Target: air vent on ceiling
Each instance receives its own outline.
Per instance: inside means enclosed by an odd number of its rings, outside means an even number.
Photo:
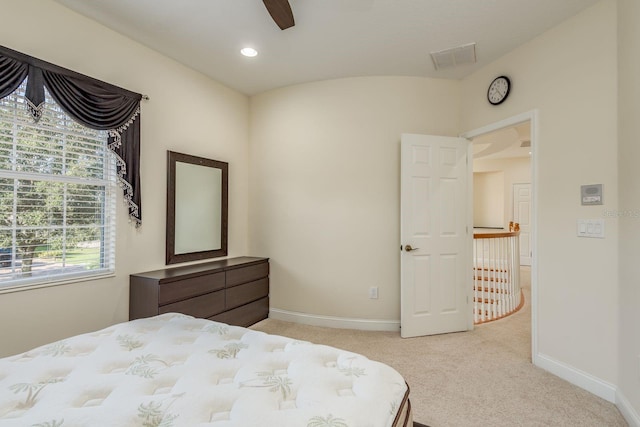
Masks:
[[[531,147],[531,141],[529,140],[525,140],[521,142],[520,147],[522,148]]]
[[[475,42],[468,44],[448,49],[430,53],[436,70],[453,67],[465,64],[471,64],[476,62]]]

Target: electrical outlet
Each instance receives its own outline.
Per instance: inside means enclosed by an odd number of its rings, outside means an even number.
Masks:
[[[369,298],[372,299],[378,299],[378,287],[370,287],[369,290]]]

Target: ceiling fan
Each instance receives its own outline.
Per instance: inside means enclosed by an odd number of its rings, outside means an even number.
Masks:
[[[269,13],[275,22],[280,28],[282,31],[295,25],[293,14],[288,0],[262,0],[267,9]]]

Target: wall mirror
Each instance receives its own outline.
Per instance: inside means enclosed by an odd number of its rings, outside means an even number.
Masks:
[[[171,264],[223,256],[227,256],[228,212],[228,163],[180,153],[168,151],[166,246],[166,264]]]

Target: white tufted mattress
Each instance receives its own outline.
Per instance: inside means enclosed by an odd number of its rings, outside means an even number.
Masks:
[[[174,427],[183,426],[246,427],[382,427],[411,425],[407,386],[401,375],[390,367],[354,353],[179,314],[169,314],[118,324],[97,332],[76,336],[11,357],[0,359],[0,426],[36,426],[41,427],[112,426]]]

